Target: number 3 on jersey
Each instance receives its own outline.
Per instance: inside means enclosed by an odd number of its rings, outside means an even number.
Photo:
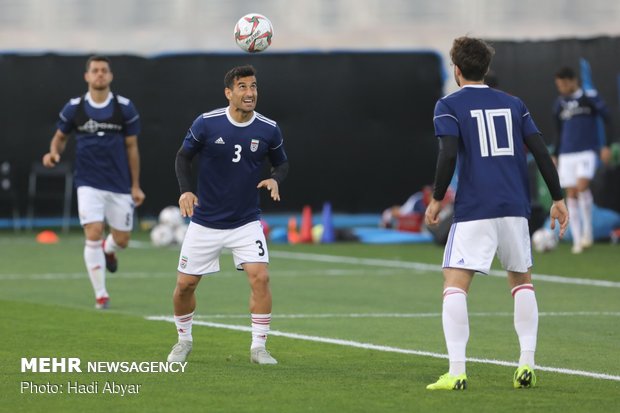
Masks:
[[[481,154],[482,157],[489,157],[489,145],[487,139],[490,144],[490,156],[514,156],[513,132],[512,127],[512,119],[510,109],[504,108],[503,109],[481,110],[472,110],[470,113],[473,118],[476,119],[478,131]],[[505,131],[496,129],[495,118],[504,118]],[[508,147],[499,147],[498,138],[498,134],[507,140]],[[488,139],[486,132],[488,128]]]
[[[235,150],[234,156],[231,161],[236,163],[240,161],[241,160],[241,156],[242,146],[238,144],[234,146]]]

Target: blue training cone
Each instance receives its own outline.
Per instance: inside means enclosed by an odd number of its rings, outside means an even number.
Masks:
[[[325,202],[323,206],[322,214],[322,218],[323,232],[321,239],[321,243],[331,243],[335,242],[335,231],[333,223],[332,211],[331,202]]]

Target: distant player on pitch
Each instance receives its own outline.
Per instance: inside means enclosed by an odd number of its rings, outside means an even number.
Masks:
[[[599,151],[602,162],[608,164],[612,153],[606,143],[600,146],[597,121],[600,116],[606,125],[604,137],[608,140],[610,118],[608,108],[595,90],[585,91],[580,86],[578,77],[571,68],[565,67],[557,71],[555,77],[556,86],[560,94],[554,103],[553,110],[558,130],[558,138],[554,153],[561,185],[566,191],[567,203],[571,218],[570,228],[573,242],[572,253],[577,254],[593,245],[593,233],[592,218],[593,198],[590,188],[590,181],[594,178],[597,166],[597,151]]]
[[[482,40],[465,37],[455,39],[450,53],[456,82],[462,89],[439,100],[435,108],[434,119],[435,133],[439,140],[439,151],[433,197],[426,211],[425,220],[428,225],[437,224],[442,200],[454,172],[457,156],[459,161],[459,178],[454,210],[454,219],[445,249],[443,265],[444,282],[442,322],[449,358],[449,371],[426,388],[432,390],[464,390],[467,386],[466,363],[466,347],[469,336],[467,305],[467,294],[475,273],[488,273],[495,253],[508,274],[508,281],[514,301],[514,324],[519,340],[521,351],[518,366],[513,378],[514,388],[533,387],[536,383],[534,355],[537,341],[538,309],[530,272],[532,263],[528,221],[530,205],[525,146],[532,153],[554,200],[550,212],[552,229],[558,219],[562,237],[568,225],[568,212],[565,205],[556,170],[541,135],[523,102],[519,99],[485,85],[484,78],[488,71],[494,50]]]
[[[133,104],[129,99],[111,92],[110,85],[113,79],[110,61],[106,56],[92,56],[87,60],[84,78],[88,85],[88,92],[83,96],[71,99],[60,112],[57,130],[52,138],[49,151],[42,160],[44,166],[51,168],[56,165],[65,149],[70,133],[76,132],[75,182],[77,189],[79,219],[85,234],[84,260],[96,297],[95,308],[104,309],[109,306],[109,296],[106,286],[106,270],[116,272],[118,264],[116,252],[127,247],[133,226],[134,207],[142,204],[145,196],[140,186],[140,159],[137,136],[140,132],[139,116]],[[106,220],[110,227],[110,234],[103,240]]]
[[[223,248],[231,249],[236,268],[246,271],[251,289],[250,304],[252,336],[250,361],[259,364],[278,364],[265,348],[271,320],[272,300],[269,284],[268,264],[269,259],[266,241],[260,221],[259,188],[266,188],[274,201],[280,201],[279,186],[287,175],[289,166],[280,129],[276,123],[255,111],[258,96],[256,73],[252,66],[240,66],[232,69],[224,76],[225,95],[229,102],[229,106],[200,115],[191,126],[176,157],[176,171],[181,193],[179,204],[182,214],[192,218],[181,249],[176,286],[173,297],[174,317],[179,339],[166,359],[170,362],[185,361],[192,349],[192,322],[196,304],[195,290],[203,275],[219,272],[219,257]],[[191,163],[196,154],[200,157],[197,192],[193,189]],[[270,178],[261,180],[262,167],[267,158],[272,166]]]

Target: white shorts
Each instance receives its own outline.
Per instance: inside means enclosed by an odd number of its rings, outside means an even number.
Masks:
[[[595,151],[589,151],[585,151],[572,153],[560,154],[558,158],[558,172],[560,183],[562,188],[572,188],[577,186],[578,179],[584,178],[590,180],[595,176],[597,157]]]
[[[85,186],[77,187],[78,208],[80,223],[83,226],[90,223],[107,221],[111,228],[121,231],[131,231],[133,227],[133,218],[135,205],[130,194],[124,194],[107,191]]]
[[[459,268],[477,271],[485,274],[489,272],[496,251],[502,266],[505,270],[523,273],[527,272],[532,265],[531,246],[527,219],[523,217],[503,217],[498,218],[461,222],[452,224],[445,249],[444,254],[443,268]]]
[[[262,226],[260,221],[254,221],[237,228],[224,230],[208,228],[193,222],[190,223],[181,248],[178,271],[185,274],[194,275],[203,275],[220,271],[219,258],[221,253],[224,248],[232,250],[234,264],[238,270],[242,270],[242,263],[269,263],[269,258],[267,245]]]

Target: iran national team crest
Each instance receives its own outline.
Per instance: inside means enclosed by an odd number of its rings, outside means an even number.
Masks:
[[[259,144],[259,140],[257,139],[252,139],[251,142],[250,150],[253,152],[256,152],[258,148]]]
[[[184,256],[182,256],[180,262],[180,267],[183,269],[185,269],[187,265],[188,257]]]

